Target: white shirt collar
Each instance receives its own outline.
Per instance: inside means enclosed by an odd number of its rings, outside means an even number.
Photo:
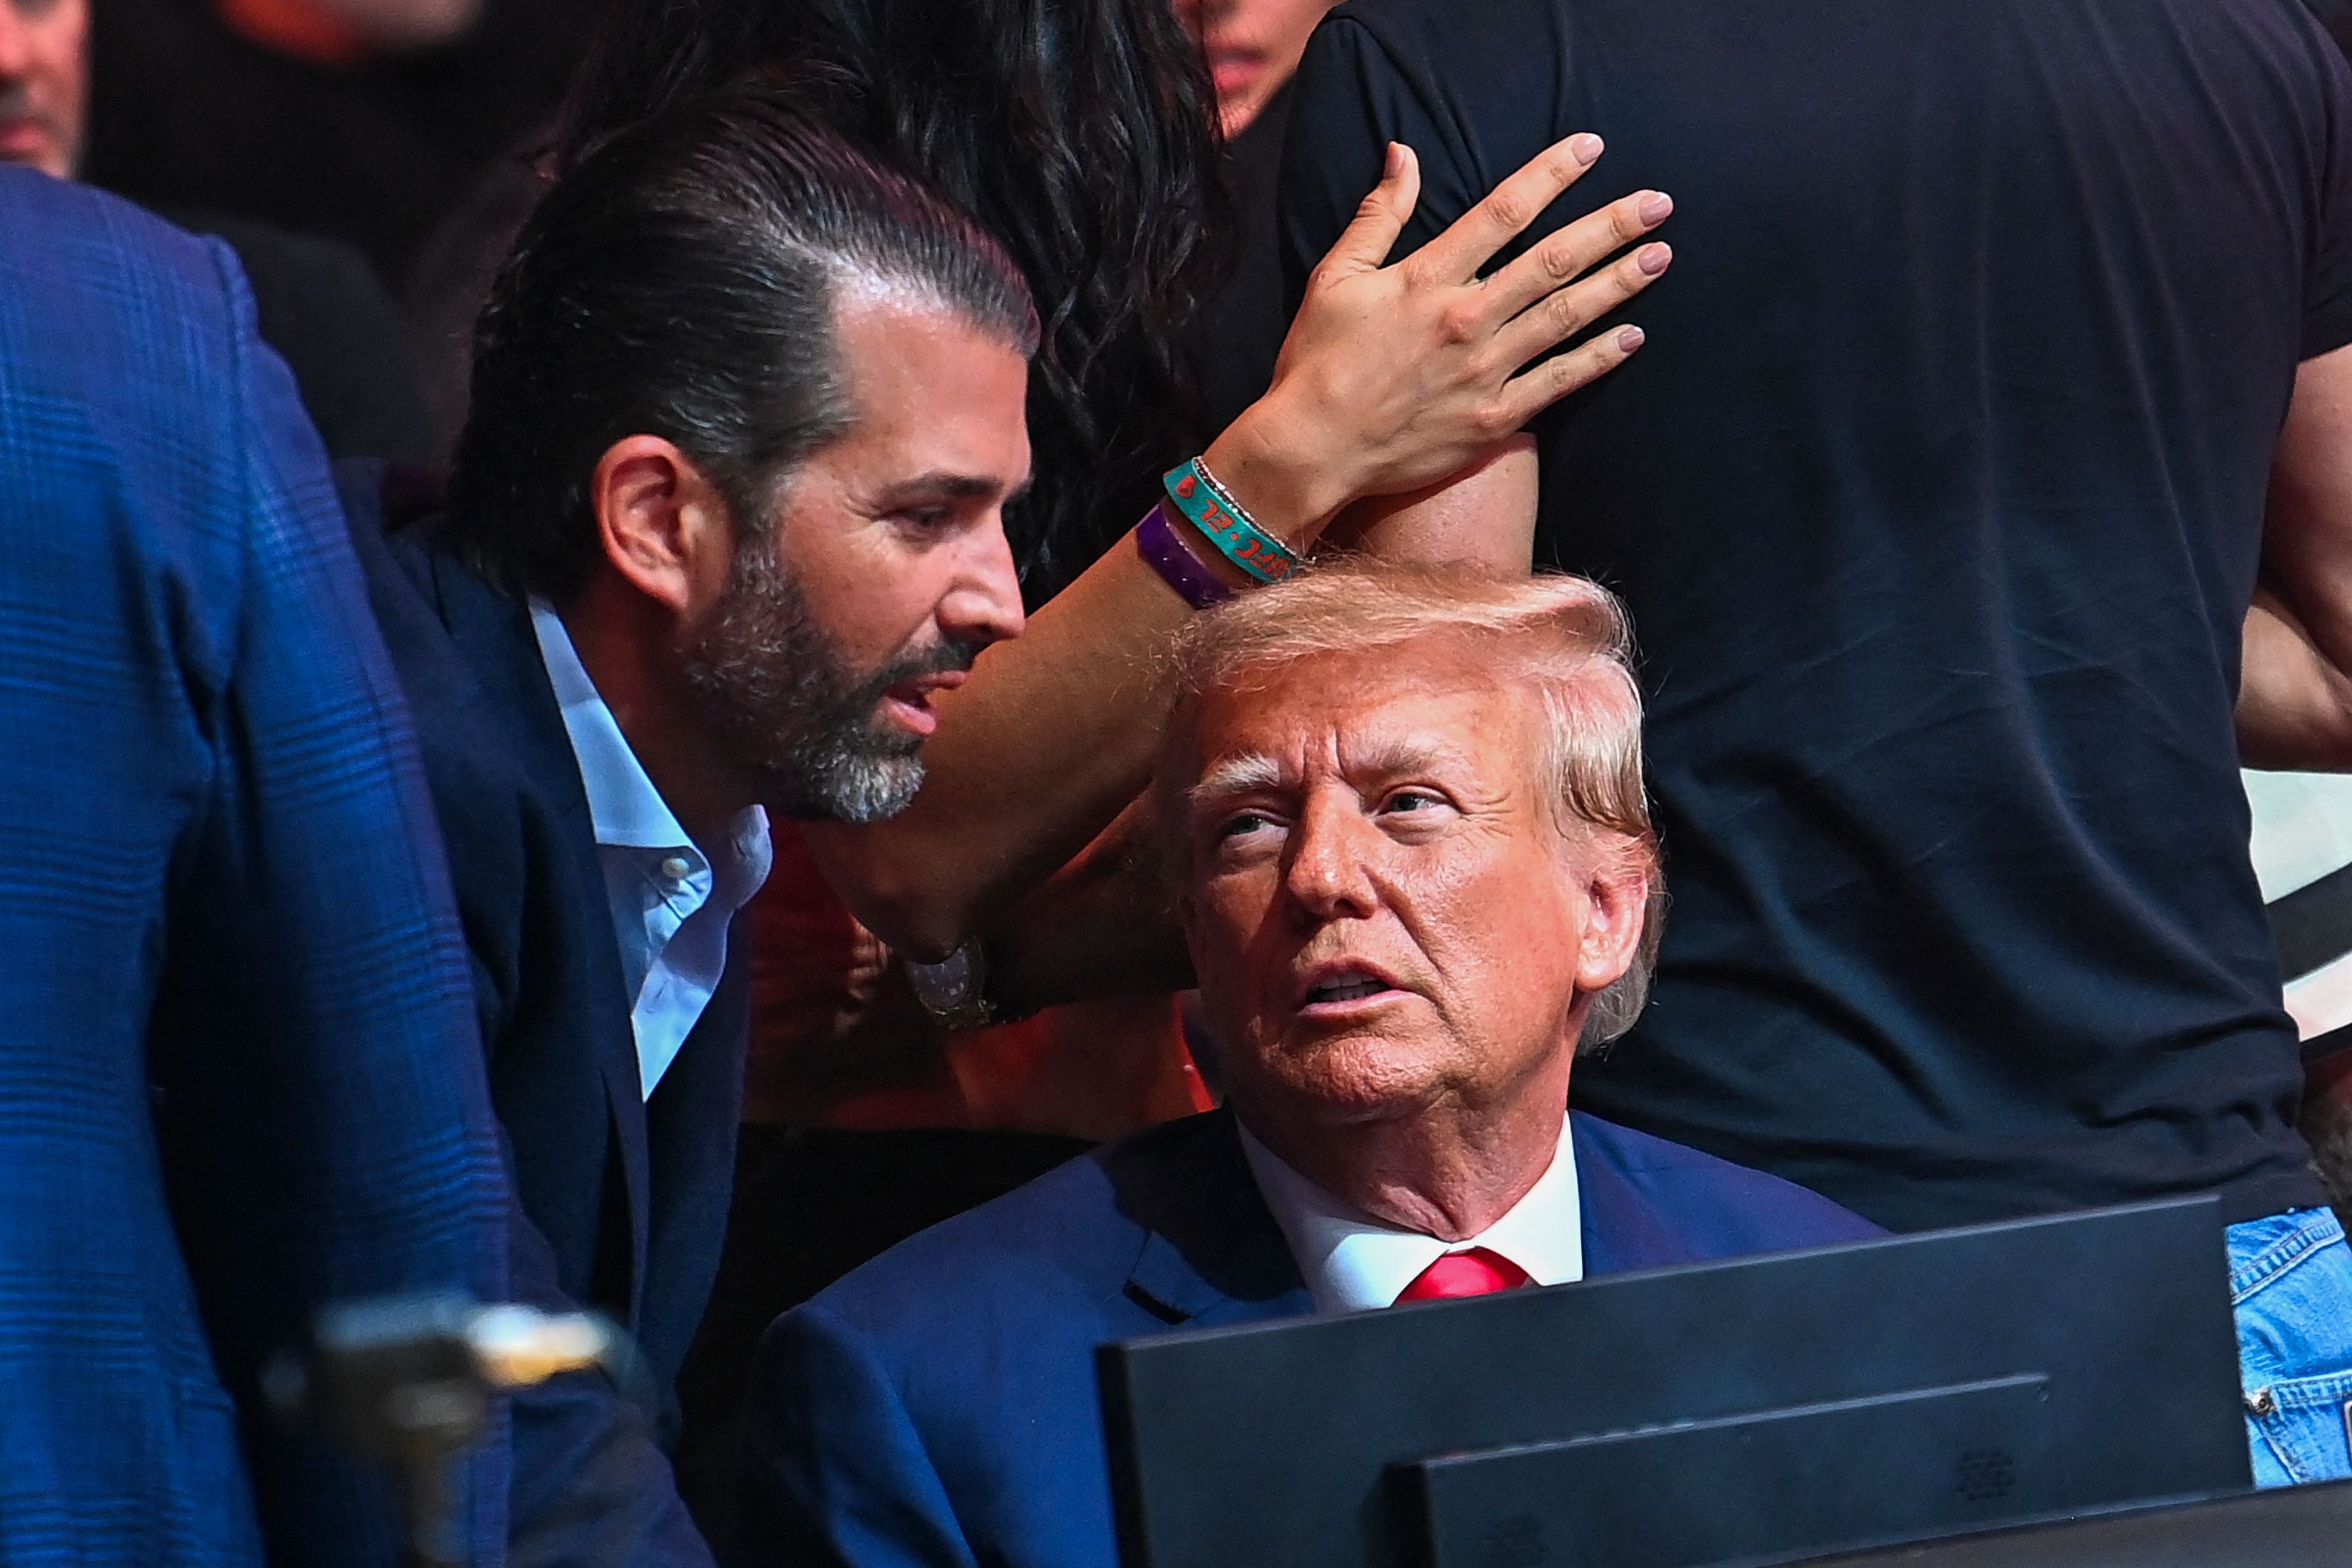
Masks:
[[[1580,1195],[1570,1128],[1564,1116],[1557,1152],[1543,1175],[1514,1206],[1480,1235],[1454,1244],[1375,1220],[1339,1200],[1294,1170],[1242,1127],[1241,1142],[1256,1184],[1287,1241],[1319,1312],[1360,1310],[1389,1306],[1408,1285],[1441,1256],[1480,1247],[1494,1251],[1521,1268],[1539,1286],[1578,1281],[1583,1274]]]

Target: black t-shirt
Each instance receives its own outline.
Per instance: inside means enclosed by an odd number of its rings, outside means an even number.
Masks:
[[[2319,25],[2286,0],[1356,0],[1319,30],[1298,81],[1283,174],[1285,263],[1291,292],[1356,209],[1391,137],[1422,155],[1426,194],[1400,250],[1419,245],[1543,145],[1575,130],[1602,133],[1608,154],[1538,231],[1643,186],[1674,194],[1675,271],[1627,311],[1650,340],[1626,369],[1542,419],[1539,563],[1592,574],[1627,597],[1643,652],[1650,773],[1674,901],[1654,1004],[1633,1035],[1577,1071],[1585,1108],[1780,1173],[1899,1228],[2216,1189],[2232,1218],[2320,1201],[2291,1121],[2300,1074],[2249,854],[2231,716],[2272,453],[2299,360],[2352,342],[2352,79]]]
[[[1232,271],[1205,300],[1191,331],[1188,349],[1201,400],[1202,430],[1210,436],[1222,431],[1264,392],[1273,356],[1286,332],[1291,312],[1285,310],[1282,259],[1276,225],[1277,183],[1291,98],[1286,84],[1226,147],[1223,171],[1233,203],[1235,228]],[[1269,345],[1260,364],[1254,345]]]

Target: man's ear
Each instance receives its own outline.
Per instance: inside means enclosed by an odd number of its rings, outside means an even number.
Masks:
[[[616,442],[600,458],[591,479],[590,497],[607,564],[641,593],[681,619],[695,618],[724,591],[732,555],[733,526],[724,498],[687,455],[664,437],[635,434]]]
[[[1649,875],[1633,855],[1607,855],[1588,873],[1585,887],[1587,916],[1577,958],[1576,988],[1585,994],[1595,994],[1622,976],[1634,962],[1642,938],[1648,900]]]

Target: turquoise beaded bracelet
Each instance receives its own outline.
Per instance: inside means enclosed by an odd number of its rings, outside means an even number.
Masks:
[[[1297,555],[1255,522],[1213,478],[1198,458],[1183,463],[1164,476],[1163,484],[1171,501],[1215,549],[1242,571],[1263,584],[1280,582],[1302,563]]]

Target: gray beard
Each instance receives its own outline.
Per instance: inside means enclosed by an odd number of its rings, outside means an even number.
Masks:
[[[722,738],[737,764],[755,778],[767,808],[793,819],[871,823],[897,815],[913,801],[924,779],[919,738],[887,722],[876,710],[888,687],[925,675],[969,668],[978,649],[969,643],[943,640],[898,658],[883,668],[860,677],[817,627],[803,592],[773,563],[770,540],[748,540],[737,552],[723,597],[682,651],[684,674],[704,722]]]

